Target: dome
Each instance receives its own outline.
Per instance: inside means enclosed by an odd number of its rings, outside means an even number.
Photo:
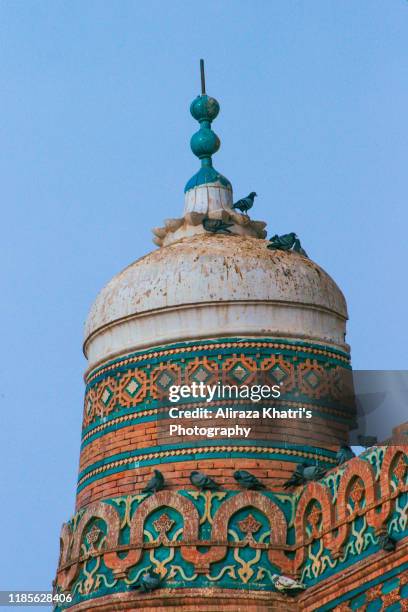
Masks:
[[[319,340],[344,347],[345,325],[347,309],[343,294],[329,275],[311,260],[297,253],[266,249],[267,241],[247,236],[213,234],[205,232],[191,236],[154,251],[133,263],[116,276],[102,289],[91,309],[85,328],[85,352],[91,363],[129,350],[170,341],[204,337],[281,335]]]

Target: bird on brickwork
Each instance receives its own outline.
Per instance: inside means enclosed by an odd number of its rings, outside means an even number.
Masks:
[[[160,576],[151,568],[149,568],[148,571],[143,574],[142,575],[138,582],[131,586],[132,589],[138,589],[140,592],[145,593],[151,592],[155,590],[161,586],[162,580]]]
[[[208,490],[218,490],[219,486],[213,479],[199,471],[192,471],[190,475],[190,482],[195,486],[201,491]]]
[[[301,485],[304,481],[303,472],[305,464],[302,463],[297,465],[295,470],[292,475],[283,485],[284,489],[288,488]]]
[[[336,454],[337,465],[342,465],[342,464],[356,456],[350,446],[346,445],[342,445],[339,449]]]
[[[295,596],[306,588],[304,584],[289,577],[282,575],[272,574],[272,582],[277,590],[288,595]]]
[[[233,226],[233,223],[227,223],[219,219],[214,219],[206,218],[202,220],[202,224],[205,230],[212,233],[224,233],[231,234],[230,227]]]
[[[239,200],[235,203],[233,205],[232,209],[237,209],[246,214],[249,209],[251,209],[254,203],[254,198],[258,196],[255,192],[251,192],[247,197]]]
[[[250,490],[257,490],[264,489],[265,485],[261,482],[253,475],[249,472],[245,470],[238,470],[234,472],[233,476],[237,483],[243,488]]]
[[[309,465],[305,462],[297,465],[295,470],[291,477],[283,484],[284,489],[305,484],[310,481],[314,481],[318,480],[323,477],[326,473],[328,469],[315,465]]]
[[[159,470],[155,469],[154,471],[154,475],[147,484],[142,490],[143,493],[155,493],[163,489],[165,484],[164,476]]]
[[[389,536],[387,532],[379,537],[379,541],[378,542],[383,551],[390,552],[394,552],[396,547],[396,540],[390,536]]]
[[[320,480],[318,479],[322,478],[326,473],[328,469],[315,465],[309,465],[305,464],[303,471],[303,476],[304,482]]]

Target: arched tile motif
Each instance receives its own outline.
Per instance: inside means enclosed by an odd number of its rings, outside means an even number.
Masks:
[[[386,529],[397,539],[396,559],[401,558],[404,553],[406,498],[408,470],[407,446],[391,447],[384,449],[372,450],[327,473],[321,481],[308,483],[304,488],[289,493],[265,491],[223,491],[204,495],[195,491],[163,491],[147,496],[142,495],[124,496],[91,505],[84,513],[80,511],[72,521],[64,525],[61,534],[61,555],[56,587],[61,590],[81,589],[89,557],[83,553],[82,544],[94,518],[105,522],[106,532],[102,546],[94,552],[108,581],[116,580],[123,592],[151,560],[152,551],[164,547],[175,560],[168,567],[170,580],[186,588],[198,583],[206,588],[228,584],[233,578],[240,589],[239,552],[243,547],[255,560],[248,588],[274,590],[269,575],[275,571],[273,565],[286,575],[300,576],[307,586],[315,584],[320,587],[329,576],[330,567],[353,571],[354,558],[363,551],[365,564],[369,566],[370,555],[374,555],[379,569],[384,559],[393,559],[393,553],[384,553],[379,547],[376,536]],[[161,507],[177,512],[177,540],[168,540],[166,527],[176,516],[171,512],[162,529],[156,529],[162,535],[153,542],[144,541],[144,531],[157,523]],[[256,532],[256,524],[261,522],[269,543],[259,537],[233,540],[229,536],[232,520],[243,526],[242,532]],[[368,547],[352,550],[362,523]],[[355,498],[360,504],[346,508],[356,482],[360,486]],[[306,574],[314,562],[321,564],[314,574]],[[390,600],[392,591],[383,591],[383,602]],[[207,528],[204,532],[199,523],[208,520]],[[235,563],[235,569],[228,569],[228,564]],[[306,529],[308,521],[314,530]],[[377,466],[377,481],[373,466]],[[187,578],[180,577],[182,570]]]
[[[368,462],[356,457],[347,462],[347,466],[345,471],[341,478],[337,494],[336,509],[336,513],[333,517],[332,530],[335,525],[339,528],[336,536],[333,532],[326,538],[327,546],[335,557],[340,554],[343,546],[346,541],[349,534],[350,524],[350,518],[355,515],[348,510],[348,501],[353,485],[357,479],[361,481],[364,491],[366,507],[370,507],[373,509],[366,511],[357,511],[360,513],[364,512],[367,518],[368,524],[373,525],[375,520],[374,516],[375,512],[374,506],[376,500],[375,477],[374,471],[372,467]],[[356,508],[360,508],[357,504]]]
[[[60,537],[60,559],[59,566],[62,566],[66,564],[70,555],[70,549],[72,545],[72,531],[70,526],[68,523],[64,523],[61,530]]]
[[[268,518],[271,530],[270,541],[271,547],[278,546],[286,546],[287,526],[285,516],[281,509],[267,497],[256,491],[245,491],[238,494],[225,502],[218,510],[214,518],[212,533],[212,540],[219,541],[227,541],[228,527],[229,520],[237,511],[248,507],[256,508]],[[271,548],[268,552],[269,560],[283,571],[291,571],[292,563],[282,550]]]
[[[108,550],[116,546],[118,543],[120,528],[120,520],[117,511],[110,505],[103,503],[96,503],[89,506],[80,518],[77,528],[74,534],[73,539],[71,554],[67,561],[72,561],[72,565],[66,570],[61,570],[58,574],[58,583],[64,590],[67,589],[75,578],[79,569],[79,561],[81,544],[83,539],[84,531],[91,520],[95,518],[100,518],[107,524],[107,530],[105,548]]]
[[[304,562],[306,553],[306,518],[308,509],[313,502],[317,501],[320,506],[322,514],[322,529],[325,534],[325,544],[329,547],[331,540],[329,533],[334,521],[334,513],[332,497],[327,487],[317,482],[311,482],[305,489],[301,497],[296,511],[295,524],[296,541],[299,546],[296,551],[294,565],[297,571]]]
[[[184,524],[183,531],[183,543],[195,543],[199,537],[199,516],[197,510],[192,502],[185,497],[175,492],[162,490],[142,501],[132,518],[130,525],[130,544],[143,546],[143,529],[146,518],[156,509],[167,506],[176,510],[182,515]]]
[[[389,500],[382,504],[381,511],[376,513],[375,522],[375,527],[378,532],[384,530],[384,525],[391,513],[394,505],[394,501],[397,491],[393,491],[391,484],[392,478],[392,472],[399,458],[402,458],[408,466],[408,461],[407,446],[395,446],[391,445],[386,449],[381,469],[380,480],[380,492],[382,498],[390,498]],[[401,491],[408,491],[408,486],[405,480],[401,479],[399,487]]]
[[[105,564],[117,574],[122,574],[139,561],[143,550],[143,544],[144,526],[146,518],[155,510],[162,507],[167,507],[174,508],[182,515],[184,524],[183,531],[183,542],[194,542],[198,539],[199,523],[199,518],[198,513],[192,502],[177,493],[169,491],[160,491],[155,494],[142,501],[132,518],[130,524],[130,534],[129,543],[132,547],[128,554],[124,559],[120,559],[116,553],[105,554]]]

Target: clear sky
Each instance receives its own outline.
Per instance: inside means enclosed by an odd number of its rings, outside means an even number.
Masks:
[[[83,387],[82,325],[97,291],[118,271],[152,248],[150,229],[182,211],[184,184],[199,166],[189,149],[189,138],[197,128],[187,108],[199,91],[198,60],[205,57],[208,93],[218,98],[222,111],[213,126],[223,144],[213,163],[233,183],[236,199],[253,190],[259,194],[253,216],[268,221],[269,233],[297,231],[307,252],[335,278],[347,297],[350,317],[348,336],[356,369],[406,369],[407,322],[408,70],[408,3],[404,0],[209,0],[205,2],[101,0],[2,0],[0,7],[0,168],[2,265],[0,427],[2,554],[0,588],[48,589],[55,571],[61,523],[72,515],[79,453]]]

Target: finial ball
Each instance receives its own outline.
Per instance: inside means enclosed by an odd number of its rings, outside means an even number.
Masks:
[[[220,147],[220,141],[217,135],[210,129],[205,127],[201,127],[192,137],[190,143],[191,148],[194,154],[201,159],[202,158],[210,157],[212,155],[217,152]]]
[[[195,98],[191,104],[190,109],[192,115],[198,122],[207,121],[212,122],[216,118],[219,113],[220,107],[218,101],[214,98],[210,97],[206,95],[200,95]]]

